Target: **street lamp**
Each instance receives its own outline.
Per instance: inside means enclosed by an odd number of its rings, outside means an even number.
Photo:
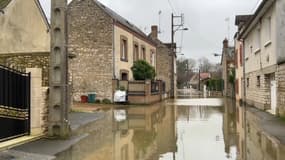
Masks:
[[[214,53],[212,54],[216,57],[222,56],[222,54]]]
[[[175,90],[174,82],[175,78],[175,71],[174,73],[175,68],[175,64],[174,60],[175,62],[176,53],[174,45],[174,36],[175,32],[180,30],[184,31],[189,30],[188,28],[184,27],[183,26],[183,14],[180,16],[174,16],[172,12],[171,19],[171,52],[172,50],[171,59],[171,68],[172,72],[171,81],[171,90],[170,97],[173,98],[174,98],[175,92],[174,94]],[[181,19],[181,23],[179,25],[175,25],[174,22],[174,18],[179,18]],[[173,27],[177,27],[176,29]],[[182,27],[184,28],[181,28]]]

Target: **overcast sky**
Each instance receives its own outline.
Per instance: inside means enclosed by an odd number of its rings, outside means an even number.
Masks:
[[[212,53],[221,53],[223,39],[229,35],[230,41],[233,45],[233,36],[236,30],[234,23],[235,15],[242,14],[252,14],[261,0],[98,0],[137,26],[143,31],[148,34],[150,31],[150,26],[154,24],[158,26],[160,18],[160,22],[161,33],[159,36],[162,41],[166,42],[170,42],[171,28],[171,15],[172,11],[176,15],[184,14],[185,20],[185,27],[190,29],[187,31],[183,31],[183,36],[182,36],[182,31],[177,31],[175,35],[175,40],[182,49],[181,53],[183,53],[185,57],[197,59],[203,56],[209,58],[213,62],[219,62],[221,58],[212,56]],[[50,8],[49,6],[50,0],[41,0],[44,9],[49,18],[49,12]],[[229,18],[229,24],[225,19]],[[161,11],[161,15],[159,17],[159,11]],[[230,32],[228,32],[228,28],[230,28]],[[180,58],[183,55],[179,55]]]

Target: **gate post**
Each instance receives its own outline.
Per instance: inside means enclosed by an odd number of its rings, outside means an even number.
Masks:
[[[68,92],[68,78],[67,74],[68,74],[67,38],[67,25],[66,20],[67,4],[67,0],[51,0],[51,43],[50,66],[49,91],[49,117],[48,134],[50,137],[65,138],[69,136],[70,129],[69,118],[68,120],[69,102],[70,100]]]

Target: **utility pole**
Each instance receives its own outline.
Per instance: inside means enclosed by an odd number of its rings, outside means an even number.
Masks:
[[[184,15],[182,14],[179,16],[175,16],[172,12],[171,17],[171,52],[172,50],[171,57],[171,73],[172,71],[171,78],[171,90],[170,97],[173,98],[174,98],[175,94],[175,88],[176,86],[174,85],[175,77],[176,71],[175,73],[176,57],[176,44],[174,44],[174,36],[176,31],[181,30],[188,30],[188,28],[181,28],[184,24]],[[180,19],[179,24],[175,24],[174,19]]]
[[[175,88],[174,83],[175,77],[174,73],[175,75],[174,68],[174,60],[175,60],[174,56],[176,56],[174,45],[174,16],[172,12],[171,17],[171,53],[172,51],[171,56],[171,90],[170,97],[173,98],[174,98],[175,93],[174,93],[175,91],[174,86]]]
[[[70,100],[68,92],[68,67],[67,44],[67,27],[66,18],[67,4],[67,0],[51,0],[51,47],[50,60],[49,93],[49,104],[48,127],[48,134],[50,137],[61,138],[67,138],[69,135],[70,129],[69,118],[68,120],[69,102]]]
[[[200,91],[200,78],[201,80],[200,73],[200,68],[198,71],[198,76],[199,80],[198,78],[198,83],[199,87],[198,85],[198,91]],[[199,92],[199,94],[200,94],[200,93]]]

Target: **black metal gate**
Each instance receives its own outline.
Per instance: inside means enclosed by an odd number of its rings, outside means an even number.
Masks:
[[[3,141],[17,137],[30,134],[30,73],[23,73],[7,67],[0,65],[0,141]]]

